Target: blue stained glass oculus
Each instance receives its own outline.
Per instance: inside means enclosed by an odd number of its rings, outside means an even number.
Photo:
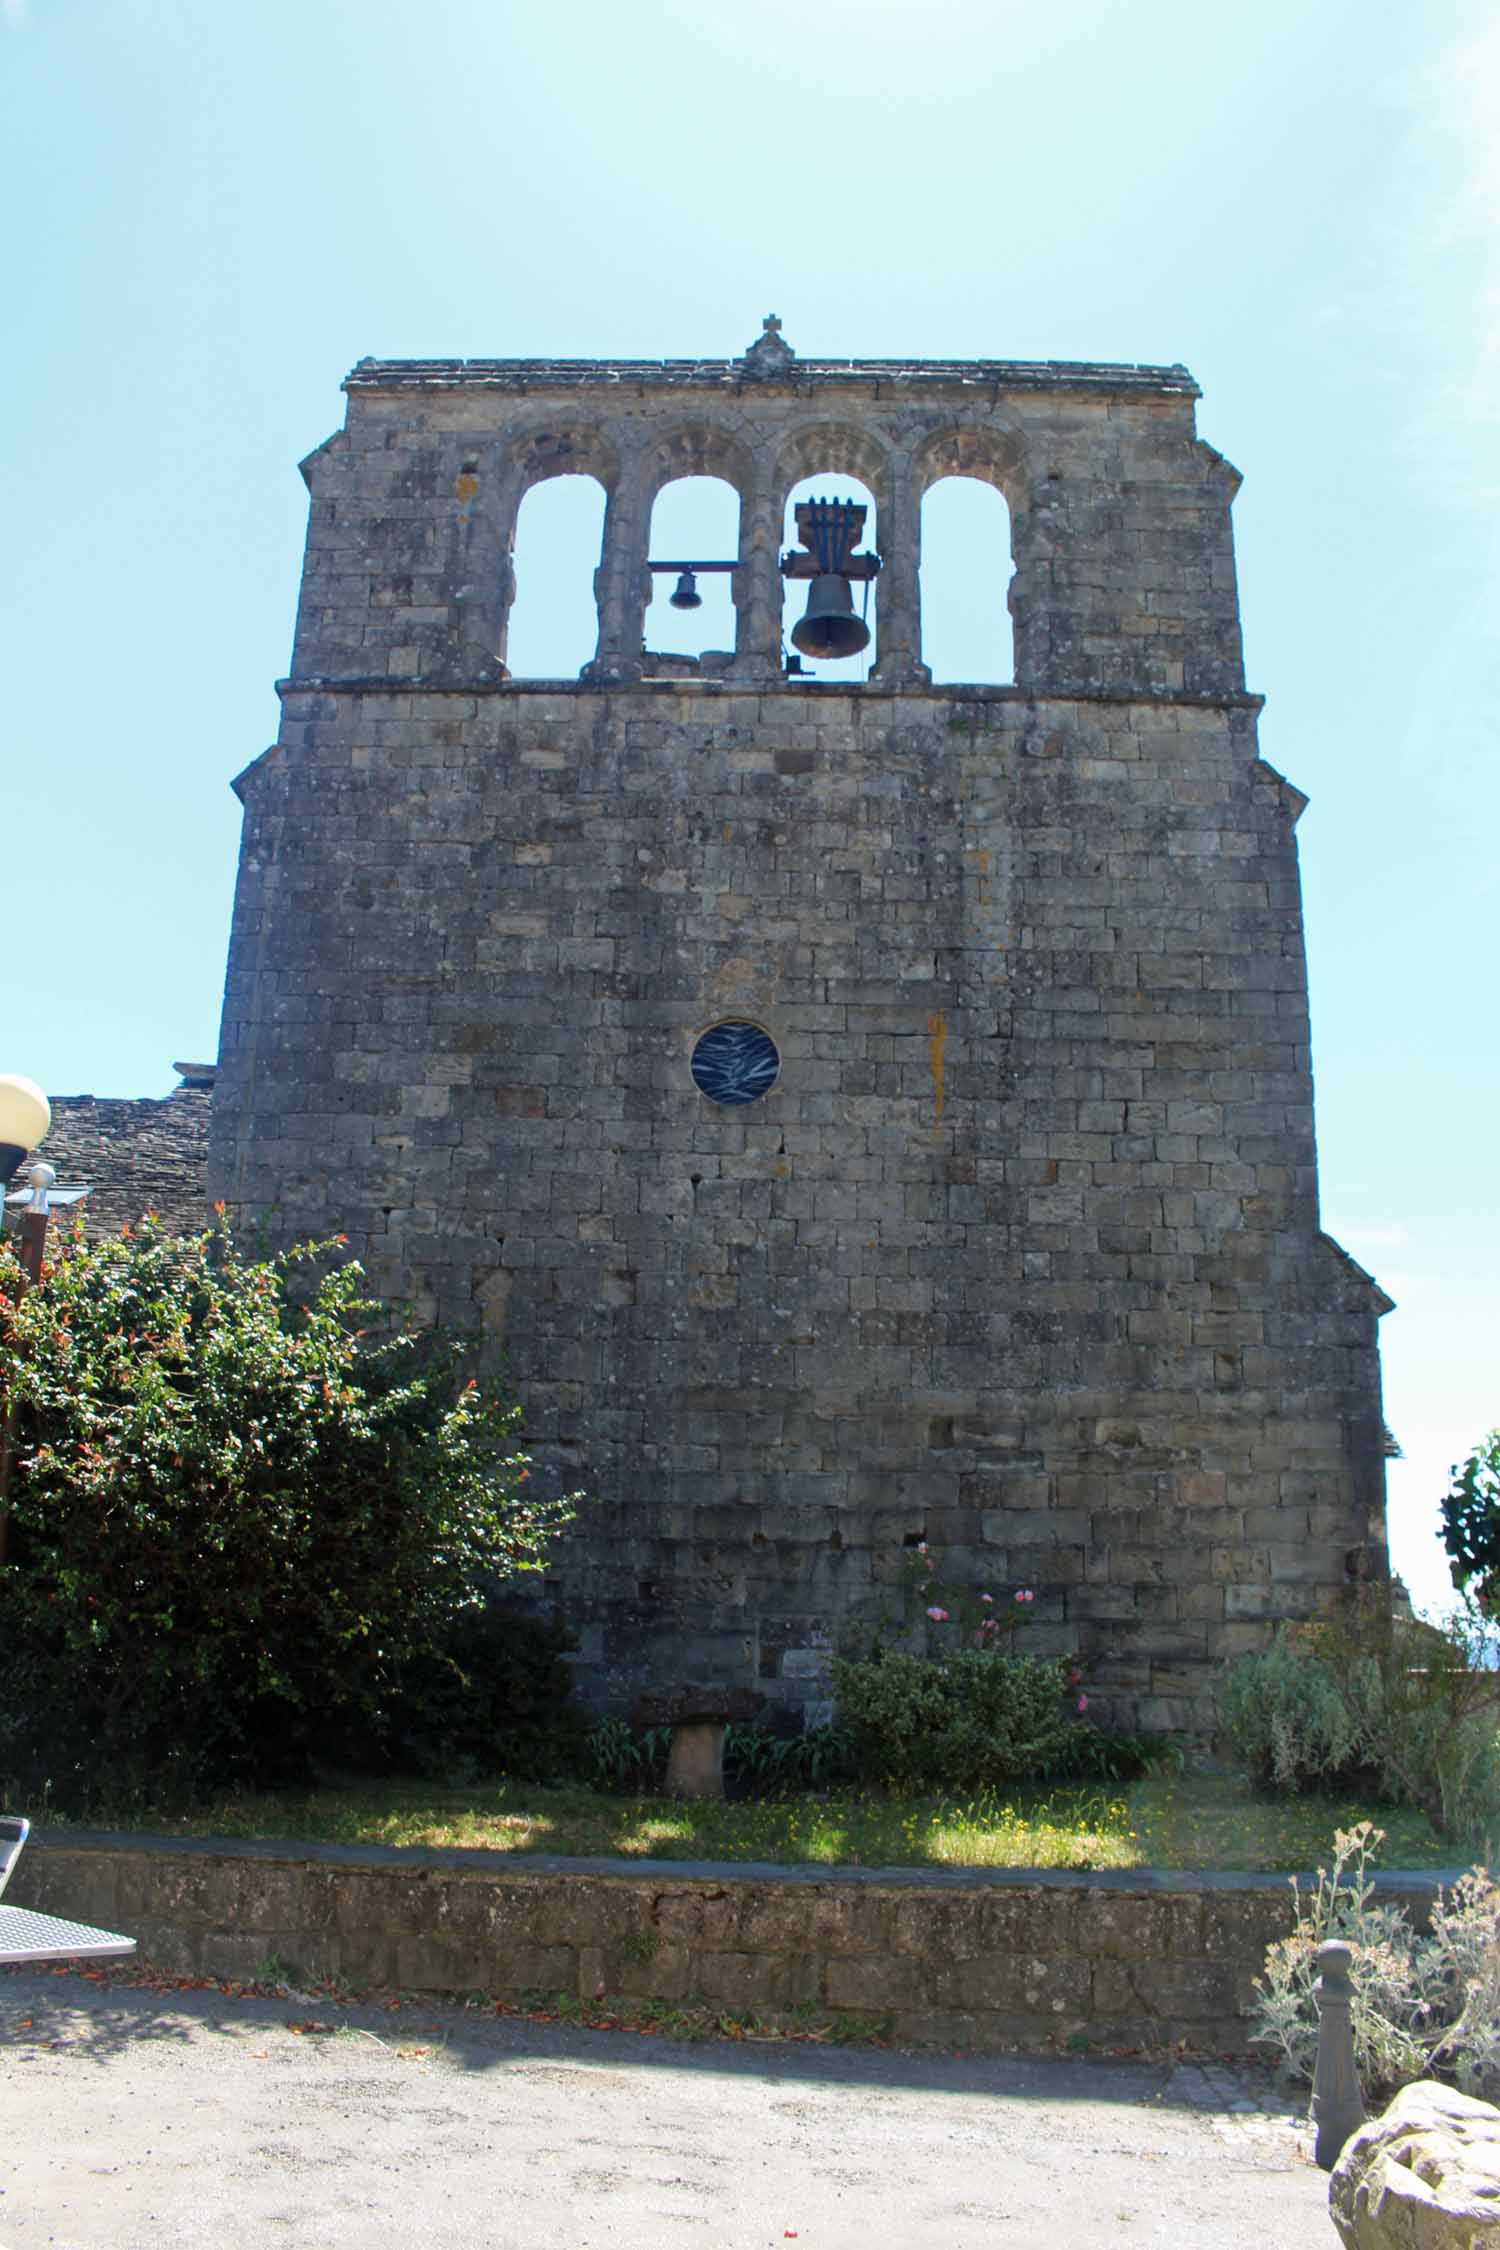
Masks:
[[[751,1103],[769,1092],[779,1074],[780,1060],[778,1050],[768,1034],[758,1025],[743,1021],[720,1023],[702,1035],[694,1049],[691,1065],[694,1081],[705,1096],[719,1105],[741,1105]]]

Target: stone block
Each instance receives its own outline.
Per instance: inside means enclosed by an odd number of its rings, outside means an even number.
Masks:
[[[714,2005],[751,2010],[812,2004],[820,1997],[818,1963],[808,1956],[703,1950],[692,1954],[691,1973],[695,1995]]]
[[[707,1883],[700,1886],[662,1892],[655,1903],[653,1919],[660,1936],[692,1948],[731,1949],[737,1942],[743,1898],[739,1891]]]
[[[482,1990],[514,1996],[529,1990],[575,1990],[576,1953],[566,1946],[498,1945],[491,1947],[463,1938],[434,1934],[403,1936],[395,1944],[395,1979],[398,1987],[431,1991],[460,1992]]]
[[[930,2004],[927,1964],[910,1959],[841,1958],[828,1960],[824,1968],[822,1997],[834,2008],[871,2013],[924,2008]]]
[[[1088,1961],[1133,1961],[1163,1957],[1179,1959],[1203,1953],[1203,1910],[1201,1898],[1191,1894],[1129,1893],[1095,1890],[1080,1893],[1074,1898],[1071,1937],[1073,1948]]]

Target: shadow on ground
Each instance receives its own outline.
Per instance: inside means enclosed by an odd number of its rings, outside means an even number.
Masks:
[[[723,2036],[687,2040],[653,2032],[603,2029],[412,1999],[389,2005],[339,2005],[325,1996],[291,1991],[280,1996],[237,1992],[218,1985],[126,1982],[103,1973],[10,1970],[0,1977],[0,2044],[18,2051],[67,2049],[77,2058],[109,2059],[136,2045],[191,2041],[206,2031],[236,2042],[276,2033],[316,2043],[356,2040],[376,2043],[397,2059],[439,2049],[450,2068],[480,2073],[534,2064],[596,2067],[626,2060],[635,2069],[861,2088],[919,2087],[927,2092],[1067,2103],[1107,2103],[1200,2110],[1224,2106],[1233,2087],[1236,2106],[1289,2117],[1294,2106],[1278,2097],[1267,2071],[1217,2067],[1207,2091],[1203,2070],[1174,2057],[968,2055],[939,2050],[829,2044],[813,2039]]]

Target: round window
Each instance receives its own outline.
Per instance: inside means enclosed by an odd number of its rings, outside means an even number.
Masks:
[[[722,1022],[703,1034],[694,1048],[691,1065],[694,1081],[705,1096],[719,1105],[741,1105],[751,1103],[768,1093],[779,1075],[780,1057],[774,1042],[761,1027],[747,1021]]]

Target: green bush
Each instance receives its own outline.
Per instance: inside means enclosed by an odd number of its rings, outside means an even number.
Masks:
[[[783,1735],[754,1723],[727,1726],[722,1760],[726,1793],[735,1798],[774,1797],[798,1790],[818,1790],[845,1784],[858,1776],[852,1739],[841,1728],[826,1726]],[[592,1777],[599,1788],[628,1794],[655,1795],[664,1787],[672,1731],[668,1726],[637,1730],[618,1717],[600,1723],[588,1737],[586,1748]]]
[[[737,1796],[777,1796],[796,1790],[821,1790],[846,1784],[856,1778],[857,1764],[853,1741],[843,1728],[827,1725],[785,1735],[759,1725],[731,1725],[726,1732],[724,1763],[726,1786]]]
[[[572,1700],[573,1680],[566,1656],[575,1643],[562,1626],[508,1611],[495,1603],[462,1611],[440,1628],[431,1646],[417,1650],[396,1672],[381,1713],[378,1756],[386,1770],[463,1781],[502,1775],[525,1781],[548,1782],[588,1770],[588,1723]]]
[[[616,1717],[601,1721],[588,1736],[587,1749],[593,1782],[601,1789],[627,1794],[658,1794],[664,1785],[672,1730],[665,1726],[642,1730],[634,1729],[626,1720]]]
[[[870,1778],[913,1790],[975,1789],[1050,1772],[1065,1755],[1074,1724],[1065,1714],[1066,1670],[1062,1663],[988,1650],[962,1648],[937,1659],[884,1649],[865,1659],[834,1658],[832,1673],[840,1719],[862,1772]]]
[[[1064,1782],[1132,1782],[1158,1770],[1180,1771],[1184,1762],[1182,1748],[1166,1737],[1115,1732],[1091,1725],[1068,1726],[1058,1753],[1037,1779]]]
[[[360,1269],[323,1245],[252,1263],[215,1237],[175,1238],[153,1226],[90,1245],[76,1233],[24,1295],[12,1246],[0,1244],[0,1387],[16,1409],[8,1546],[0,1566],[0,1783],[30,1793],[49,1783],[58,1799],[201,1789],[233,1779],[276,1780],[306,1769],[329,1740],[367,1723],[374,1731],[396,1675],[498,1581],[535,1567],[569,1506],[531,1499],[513,1411],[479,1391],[455,1347],[406,1335],[370,1338]],[[295,1271],[302,1302],[287,1295]]]
[[[1240,1661],[1221,1687],[1220,1712],[1226,1735],[1256,1784],[1278,1790],[1359,1789],[1424,1811],[1438,1834],[1482,1842],[1500,1832],[1500,1674],[1494,1669],[1495,1630],[1481,1611],[1470,1605],[1437,1624],[1401,1613],[1384,1586],[1356,1590],[1330,1618],[1302,1629],[1295,1643],[1283,1627],[1266,1653]]]
[[[1438,1835],[1492,1843],[1500,1829],[1500,1674],[1496,1668],[1497,1638],[1494,1624],[1475,1603],[1462,1604],[1438,1623],[1394,1610],[1385,1587],[1360,1589],[1310,1635],[1315,1651],[1335,1681],[1366,1758],[1389,1797],[1424,1811]]]
[[[1229,1671],[1220,1689],[1220,1718],[1230,1744],[1256,1786],[1293,1793],[1307,1789],[1331,1789],[1358,1776],[1364,1763],[1361,1731],[1328,1665],[1306,1648],[1294,1645],[1283,1625],[1266,1651],[1244,1658]]]
[[[1319,1871],[1313,1892],[1299,1895],[1297,1929],[1269,1948],[1263,1979],[1257,1979],[1256,2040],[1276,2048],[1292,2076],[1311,2082],[1318,2044],[1317,1949],[1326,1939],[1339,1938],[1353,1947],[1351,2012],[1357,2065],[1365,2095],[1382,2104],[1399,2086],[1430,2075],[1450,2080],[1471,2095],[1494,2102],[1500,2095],[1500,1891],[1480,1869],[1462,1877],[1432,1910],[1430,1932],[1416,1931],[1396,1904],[1376,1905],[1370,1863],[1385,1835],[1367,1822],[1335,1835],[1332,1869]]]

